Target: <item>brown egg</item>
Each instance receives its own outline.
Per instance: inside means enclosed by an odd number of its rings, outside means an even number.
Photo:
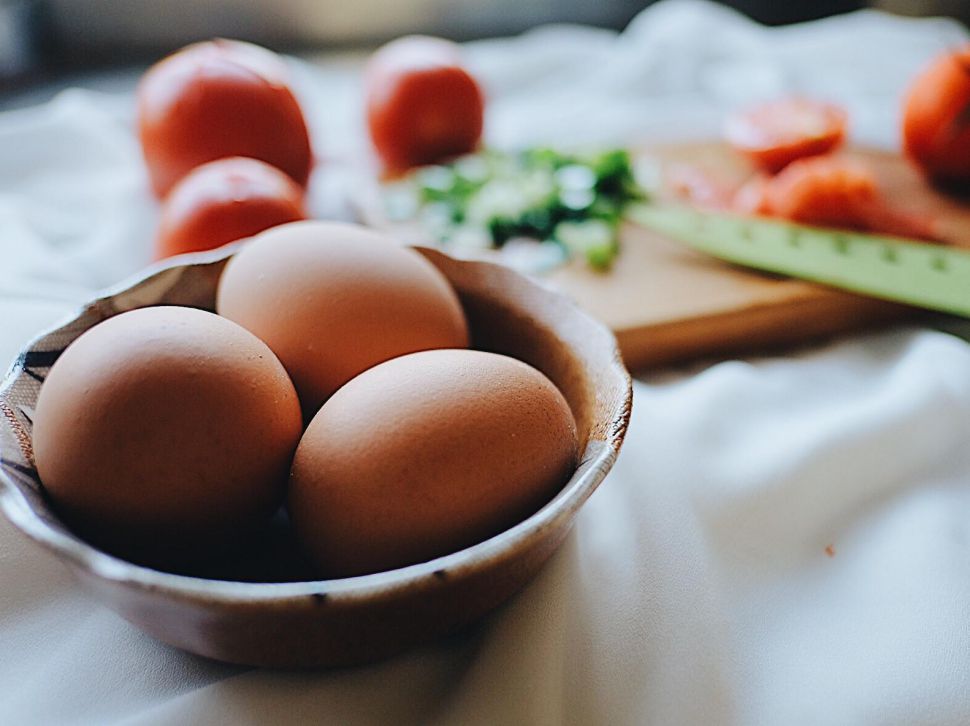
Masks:
[[[283,363],[295,385],[308,417],[338,388],[365,369],[396,356],[427,349],[465,347],[468,343],[467,327],[458,298],[443,275],[417,252],[400,246],[383,234],[355,225],[327,222],[299,222],[276,227],[257,236],[230,260],[222,276],[217,295],[217,312],[245,327],[266,342]]]
[[[543,374],[521,361],[495,354],[471,350],[434,350],[403,356],[374,367],[347,383],[319,410],[303,436],[294,459],[287,505],[300,542],[325,576],[336,577],[372,573],[432,559],[482,541],[534,513],[562,487],[577,465],[577,436],[575,422],[563,395]]]
[[[117,315],[85,332],[64,351],[42,385],[35,412],[33,435],[34,456],[39,475],[58,512],[87,539],[131,557],[154,561],[180,555],[199,545],[227,546],[270,517],[282,502],[291,457],[301,434],[301,415],[296,393],[280,362],[263,342],[233,322],[201,310],[173,306],[145,308]]]

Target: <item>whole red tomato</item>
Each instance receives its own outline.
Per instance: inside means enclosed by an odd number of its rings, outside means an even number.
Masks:
[[[286,66],[275,54],[258,46],[235,41],[216,40],[191,45],[164,59],[149,69],[140,82],[137,93],[138,124],[141,143],[155,193],[161,197],[185,174],[202,163],[230,156],[244,156],[262,160],[284,171],[300,185],[306,185],[312,160],[307,127],[300,107],[288,84]]]
[[[207,163],[194,169],[174,186],[163,203],[156,244],[156,259],[183,253],[212,249],[233,241],[254,235],[271,227],[306,218],[303,202],[303,190],[287,175],[276,168],[258,160],[238,157],[231,157]]]
[[[903,146],[906,153],[930,178],[945,182],[970,182],[970,43],[959,51],[948,53],[935,59],[914,81],[904,101],[902,130]]]
[[[442,39],[420,36],[410,36],[393,41],[376,51],[368,65],[365,82],[367,120],[372,142],[387,171],[395,172],[472,151],[477,147],[482,133],[484,108],[483,92],[474,77],[463,67],[458,46]]]

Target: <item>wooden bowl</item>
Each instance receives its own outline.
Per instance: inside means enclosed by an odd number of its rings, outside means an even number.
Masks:
[[[542,370],[562,390],[577,420],[582,455],[579,467],[563,489],[536,514],[490,539],[435,560],[376,574],[336,580],[308,581],[285,537],[272,541],[250,561],[227,563],[219,571],[192,574],[165,572],[137,565],[96,549],[73,534],[52,512],[32,462],[31,416],[44,376],[65,346],[94,324],[126,310],[157,304],[178,304],[213,309],[218,276],[234,248],[188,256],[151,268],[145,276],[85,306],[75,319],[33,341],[17,359],[0,388],[0,507],[19,529],[62,559],[94,596],[155,638],[200,655],[240,664],[280,667],[349,665],[377,660],[466,625],[496,607],[525,585],[563,541],[576,513],[611,468],[623,440],[631,409],[631,385],[611,332],[564,298],[505,268],[491,263],[455,260],[435,250],[418,248],[451,282],[459,294],[472,331],[473,347],[512,355]]]

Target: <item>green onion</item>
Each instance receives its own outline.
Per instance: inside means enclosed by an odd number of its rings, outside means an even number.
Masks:
[[[619,252],[618,227],[626,206],[645,199],[645,193],[635,178],[627,150],[615,149],[593,154],[569,154],[546,148],[535,148],[512,154],[488,150],[461,158],[450,164],[425,167],[415,171],[407,182],[412,186],[415,215],[443,245],[461,245],[473,239],[477,249],[484,240],[494,248],[501,248],[511,240],[523,238],[560,245],[571,256],[582,258],[594,269],[607,270]],[[395,210],[408,208],[400,199],[394,198]]]

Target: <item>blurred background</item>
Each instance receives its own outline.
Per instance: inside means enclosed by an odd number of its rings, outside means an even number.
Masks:
[[[423,32],[461,40],[518,33],[540,24],[559,22],[588,24],[621,30],[651,0],[354,0],[331,0],[0,0],[0,108],[13,108],[44,100],[61,88],[74,83],[105,88],[125,88],[145,65],[187,42],[219,36],[247,39],[284,51],[310,53],[354,49],[366,49],[392,37],[411,32]],[[948,15],[970,23],[970,0],[721,0],[761,22],[771,25],[788,24],[871,7],[908,15]]]

